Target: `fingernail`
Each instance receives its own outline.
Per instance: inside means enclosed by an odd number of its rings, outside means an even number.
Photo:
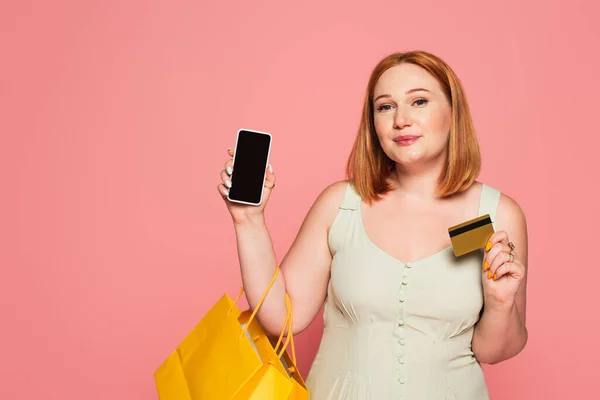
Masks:
[[[492,276],[492,275],[491,271],[488,271],[488,278],[489,280]]]
[[[228,152],[232,150],[232,148],[228,148]]]
[[[233,174],[232,173],[232,169],[229,165],[226,169],[226,171],[228,174],[229,175]]]
[[[492,246],[491,242],[488,242],[486,246],[485,250],[488,251],[490,250]]]
[[[494,274],[493,279],[496,280],[497,280],[497,274]]]
[[[224,189],[223,192],[224,195],[228,195],[229,193],[230,192],[226,189]]]
[[[490,267],[489,266],[487,262],[488,261],[485,261],[483,267],[484,271],[488,271],[486,270]]]
[[[231,188],[231,184],[230,180],[226,180],[225,183],[225,185],[229,188]]]
[[[272,164],[269,164],[269,168],[271,175],[273,172]]]

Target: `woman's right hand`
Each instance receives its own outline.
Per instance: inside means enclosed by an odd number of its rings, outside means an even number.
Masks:
[[[275,183],[275,176],[272,171],[272,167],[270,164],[267,168],[265,182],[263,188],[263,198],[261,204],[257,206],[238,203],[230,201],[227,197],[228,191],[232,184],[231,176],[233,169],[233,161],[234,151],[228,148],[228,154],[230,157],[226,162],[224,168],[221,172],[221,183],[218,184],[217,188],[221,196],[225,202],[235,224],[240,224],[257,216],[262,217],[264,214],[264,210],[269,199]]]

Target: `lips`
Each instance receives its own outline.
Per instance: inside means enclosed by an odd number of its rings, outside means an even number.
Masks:
[[[417,135],[400,135],[393,139],[393,141],[401,145],[408,145],[412,144],[421,137]]]

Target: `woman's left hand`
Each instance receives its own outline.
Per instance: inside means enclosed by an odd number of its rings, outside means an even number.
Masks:
[[[512,305],[515,301],[516,294],[525,276],[525,267],[520,261],[518,255],[518,249],[512,248],[506,231],[496,231],[490,238],[485,250],[483,269],[483,283],[484,297],[486,302],[490,302],[496,305]]]

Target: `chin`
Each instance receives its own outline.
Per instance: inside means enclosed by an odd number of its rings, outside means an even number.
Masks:
[[[414,165],[424,165],[433,163],[442,162],[445,158],[446,150],[445,148],[427,149],[423,147],[413,145],[403,149],[401,149],[394,154],[396,162],[407,166]]]
[[[400,153],[402,154],[396,154],[395,161],[403,165],[414,165],[430,161],[424,152],[417,149],[405,149],[407,150]]]
[[[439,156],[433,158],[431,155],[423,154],[419,153],[419,154],[414,153],[409,155],[406,154],[400,157],[396,157],[395,161],[400,165],[406,168],[413,169],[419,169],[423,167],[428,168],[433,165],[441,163],[443,157]]]

